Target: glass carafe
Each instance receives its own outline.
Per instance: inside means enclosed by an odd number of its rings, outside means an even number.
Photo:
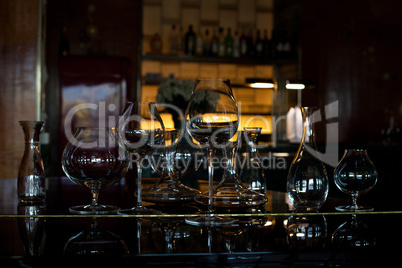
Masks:
[[[328,179],[326,169],[316,153],[317,149],[315,142],[314,115],[318,108],[302,107],[303,125],[303,134],[301,143],[297,153],[290,167],[287,180],[287,190],[290,201],[297,210],[312,211],[320,209],[325,202],[328,194]]]
[[[20,124],[24,132],[25,138],[25,151],[19,168],[18,177],[18,184],[17,189],[19,201],[23,203],[35,203],[44,202],[46,194],[44,165],[39,150],[39,137],[40,133],[43,128],[45,123],[41,121],[19,121]]]
[[[238,166],[237,168],[239,154],[238,153],[244,131],[238,131],[235,135],[229,142],[224,150],[224,153],[227,160],[227,167],[223,177],[219,184],[212,191],[213,203],[215,207],[225,211],[232,210],[236,210],[256,207],[265,204],[268,200],[267,196],[256,191],[253,191],[247,188],[239,179]],[[207,205],[209,196],[207,192],[205,192],[195,197],[195,200],[200,203]]]
[[[261,128],[255,127],[245,127],[244,130],[245,141],[247,145],[247,150],[245,159],[243,161],[240,174],[240,179],[245,186],[249,189],[260,193],[266,196],[266,183],[263,170],[261,165],[260,160],[257,149],[259,135],[261,134]]]

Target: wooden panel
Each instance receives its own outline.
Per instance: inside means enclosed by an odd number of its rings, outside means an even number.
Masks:
[[[302,30],[301,34],[302,50],[302,79],[312,79],[316,86],[314,89],[303,90],[303,105],[315,105],[322,108],[327,104],[334,101],[339,101],[339,138],[341,142],[366,143],[380,141],[380,130],[384,127],[386,111],[393,111],[398,125],[402,126],[402,70],[400,66],[402,59],[402,18],[399,13],[402,7],[402,1],[390,0],[385,6],[381,0],[362,1],[330,1],[308,0],[301,3]],[[325,128],[319,134],[319,138],[322,142],[325,137]]]
[[[46,66],[48,74],[48,80],[46,84],[46,112],[48,117],[47,130],[51,136],[51,154],[52,166],[58,166],[61,157],[58,152],[59,103],[60,95],[58,90],[59,86],[58,75],[58,65],[59,59],[58,50],[61,34],[61,30],[64,26],[68,28],[68,40],[70,44],[70,49],[71,55],[90,55],[91,46],[98,45],[99,50],[91,54],[125,57],[129,58],[131,63],[131,87],[128,91],[127,99],[135,101],[140,99],[140,95],[137,91],[139,71],[138,63],[139,49],[142,45],[138,38],[140,36],[141,24],[141,1],[113,0],[96,0],[98,1],[84,0],[75,1],[67,0],[47,0],[47,11]],[[91,14],[94,24],[98,30],[98,39],[89,41],[82,37],[82,33],[86,29],[88,21],[88,12],[89,6],[93,6],[95,11]],[[147,3],[156,4],[160,5],[162,1],[147,1]],[[51,175],[58,175],[58,170],[51,170]],[[158,21],[160,17],[159,13]]]
[[[1,0],[0,5],[0,95],[0,119],[1,123],[0,130],[0,178],[11,177],[17,177],[19,165],[22,158],[24,147],[24,141],[23,132],[18,122],[20,120],[35,120],[35,87],[36,53],[36,42],[38,15],[38,1],[10,0]]]

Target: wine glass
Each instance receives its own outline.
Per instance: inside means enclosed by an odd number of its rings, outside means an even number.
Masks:
[[[176,129],[165,129],[164,136],[164,145],[155,150],[151,157],[151,164],[153,169],[161,175],[161,179],[151,187],[142,190],[143,192],[143,200],[156,203],[161,205],[174,204],[192,201],[195,195],[199,193],[199,191],[186,186],[179,181],[179,177],[188,176],[197,170],[201,162],[197,163],[192,161],[194,157],[197,147],[186,146],[187,141],[183,140],[183,132]]]
[[[63,170],[69,179],[75,183],[90,189],[92,194],[92,203],[88,205],[82,205],[70,207],[69,212],[76,214],[111,214],[116,212],[119,208],[115,206],[107,205],[102,205],[98,203],[99,190],[108,187],[121,179],[127,173],[129,166],[129,156],[121,144],[115,128],[104,128],[78,127],[74,136],[70,139],[65,148],[62,157],[62,166]]]
[[[123,255],[125,255],[129,253],[126,243],[117,235],[109,231],[100,229],[98,226],[98,220],[94,217],[92,220],[91,228],[83,231],[71,237],[67,242],[64,247],[63,254],[65,256],[92,256],[117,257]]]
[[[376,238],[373,232],[369,228],[366,224],[357,219],[357,215],[352,213],[352,217],[337,228],[332,235],[332,242],[335,248],[349,251],[355,249],[362,249],[373,248],[376,244]]]
[[[196,80],[195,87],[189,102],[186,113],[186,129],[190,136],[207,148],[209,164],[208,171],[209,192],[208,197],[208,215],[196,217],[186,219],[187,224],[198,225],[215,226],[232,223],[234,219],[226,217],[218,217],[213,214],[213,183],[215,152],[217,148],[224,148],[237,131],[239,117],[237,105],[233,95],[229,80],[224,80],[219,79],[215,80]]]
[[[133,158],[137,168],[137,178],[136,207],[129,209],[120,210],[118,214],[134,214],[138,215],[143,214],[160,214],[159,211],[147,208],[142,206],[142,191],[141,187],[142,181],[142,162],[147,155],[151,155],[153,151],[163,144],[164,140],[164,127],[163,122],[159,114],[155,103],[141,102],[128,102],[125,107],[123,113],[118,122],[118,131],[122,141],[127,151],[135,156]]]
[[[357,206],[357,197],[371,190],[376,184],[378,176],[377,172],[367,153],[367,150],[363,149],[346,149],[344,154],[334,171],[334,180],[337,187],[343,192],[352,196],[352,205],[342,206],[337,206],[335,210],[342,211],[372,211],[373,207]]]

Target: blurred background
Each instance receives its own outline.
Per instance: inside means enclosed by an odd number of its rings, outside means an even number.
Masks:
[[[269,150],[289,153],[290,157],[297,151],[297,144],[288,143],[285,118],[290,108],[297,106],[317,106],[323,110],[327,104],[338,101],[338,117],[326,120],[324,111],[322,121],[317,124],[317,141],[320,146],[328,142],[325,127],[327,123],[338,122],[340,151],[348,144],[370,147],[373,161],[384,176],[391,178],[395,174],[389,170],[401,161],[399,156],[402,107],[401,75],[402,19],[399,13],[402,3],[396,0],[321,1],[317,0],[129,0],[32,0],[2,0],[0,4],[0,116],[1,120],[0,143],[0,178],[16,177],[23,151],[23,132],[18,124],[18,120],[43,120],[47,124],[41,138],[43,159],[49,176],[60,176],[60,157],[65,144],[65,117],[76,104],[97,103],[97,109],[81,109],[72,117],[71,128],[84,124],[93,124],[119,114],[125,101],[151,101],[164,100],[182,106],[188,96],[185,82],[201,77],[230,79],[242,114],[242,124],[263,124],[261,143],[269,144]],[[175,118],[167,112],[162,116],[169,126],[175,126]],[[256,114],[260,121],[249,121]]]

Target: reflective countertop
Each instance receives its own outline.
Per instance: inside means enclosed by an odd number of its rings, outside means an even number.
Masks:
[[[314,213],[296,213],[289,210],[286,193],[273,191],[268,192],[269,201],[266,206],[257,210],[234,210],[230,211],[216,210],[216,214],[234,218],[235,222],[229,225],[214,227],[191,226],[185,223],[185,218],[204,213],[203,207],[195,203],[164,207],[148,204],[164,213],[160,215],[73,215],[68,212],[68,206],[89,202],[90,196],[89,191],[70,182],[67,178],[48,178],[48,192],[46,204],[23,206],[18,204],[16,192],[16,179],[0,179],[0,265],[21,267],[25,265],[34,267],[42,265],[52,259],[62,260],[61,264],[68,266],[78,261],[105,264],[110,261],[121,266],[132,266],[132,264],[142,264],[151,267],[236,266],[249,267],[271,265],[291,267],[296,266],[373,266],[397,259],[401,234],[398,227],[402,216],[402,211],[398,210],[399,203],[378,199],[373,212],[336,212],[333,205],[348,201],[330,198],[321,211]],[[100,200],[123,208],[130,207],[125,198],[125,180],[109,188],[101,191]]]

